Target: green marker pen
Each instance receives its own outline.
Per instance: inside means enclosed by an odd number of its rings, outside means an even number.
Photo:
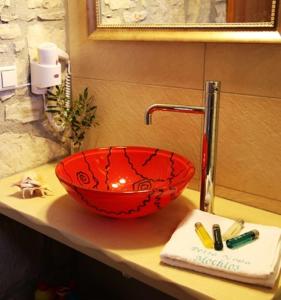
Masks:
[[[227,247],[232,249],[233,248],[237,248],[241,246],[245,245],[259,238],[259,233],[257,230],[253,230],[248,232],[247,232],[241,235],[228,240],[226,242]]]

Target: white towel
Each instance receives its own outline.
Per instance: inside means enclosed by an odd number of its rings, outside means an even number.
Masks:
[[[276,227],[247,223],[245,223],[241,234],[254,229],[259,230],[259,238],[251,243],[235,249],[228,249],[225,243],[222,251],[218,251],[205,248],[195,231],[195,222],[201,222],[212,237],[212,224],[219,224],[221,229],[222,234],[233,224],[233,220],[218,216],[198,210],[194,210],[191,214],[186,217],[180,224],[168,242],[160,253],[161,261],[167,264],[225,278],[248,283],[256,284],[269,287],[273,287],[279,273],[281,265],[280,257],[281,255],[281,229]]]

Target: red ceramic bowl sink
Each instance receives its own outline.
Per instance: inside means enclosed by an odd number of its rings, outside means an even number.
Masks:
[[[186,186],[194,174],[194,168],[191,162],[179,155],[169,151],[152,148],[142,147],[132,147],[121,147],[99,148],[78,153],[70,156],[61,161],[56,168],[56,174],[62,184],[65,188],[69,195],[87,208],[95,213],[106,216],[116,218],[134,218],[151,214],[166,206],[170,202],[178,197]]]

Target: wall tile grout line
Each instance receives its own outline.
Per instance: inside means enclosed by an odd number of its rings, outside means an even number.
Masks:
[[[270,200],[271,201],[281,202],[281,200],[279,199],[268,197],[260,194],[256,194],[251,192],[246,191],[237,189],[232,188],[234,187],[229,187],[225,185],[218,185],[216,186],[224,189],[229,190],[231,190],[232,191],[241,193],[246,194],[250,196],[258,197]],[[233,201],[235,201],[234,199]]]
[[[190,88],[186,87],[174,86],[164,85],[152,84],[127,81],[122,81],[109,79],[95,78],[80,76],[72,75],[73,80],[74,79],[91,80],[102,81],[107,82],[118,83],[118,82],[122,84],[123,83],[125,84],[138,85],[152,87],[162,88],[181,89],[185,89],[197,91],[203,91],[202,89]]]
[[[118,83],[118,82],[122,84],[122,83],[127,84],[145,86],[150,87],[165,88],[178,89],[182,89],[194,91],[201,91],[203,94],[203,89],[199,89],[186,87],[174,86],[164,85],[152,84],[135,82],[106,79],[98,78],[94,78],[82,76],[72,75],[73,80],[74,79],[89,80],[93,80],[107,82]],[[279,101],[281,101],[281,97],[277,97],[268,95],[248,94],[244,94],[226,91],[221,90],[221,94],[226,94],[240,96],[253,97],[264,98]]]

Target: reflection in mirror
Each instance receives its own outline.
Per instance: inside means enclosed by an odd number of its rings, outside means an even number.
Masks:
[[[274,19],[276,4],[276,0],[97,0],[97,9],[99,17],[99,25],[103,26],[116,26],[137,27],[135,26],[145,27],[154,25],[168,27],[199,27],[203,26],[208,27],[212,24],[224,26],[246,23],[250,26],[256,25],[259,23],[269,27],[274,25]]]
[[[276,4],[274,1],[270,0],[227,0],[227,22],[270,22],[272,17],[274,17],[274,13]]]

